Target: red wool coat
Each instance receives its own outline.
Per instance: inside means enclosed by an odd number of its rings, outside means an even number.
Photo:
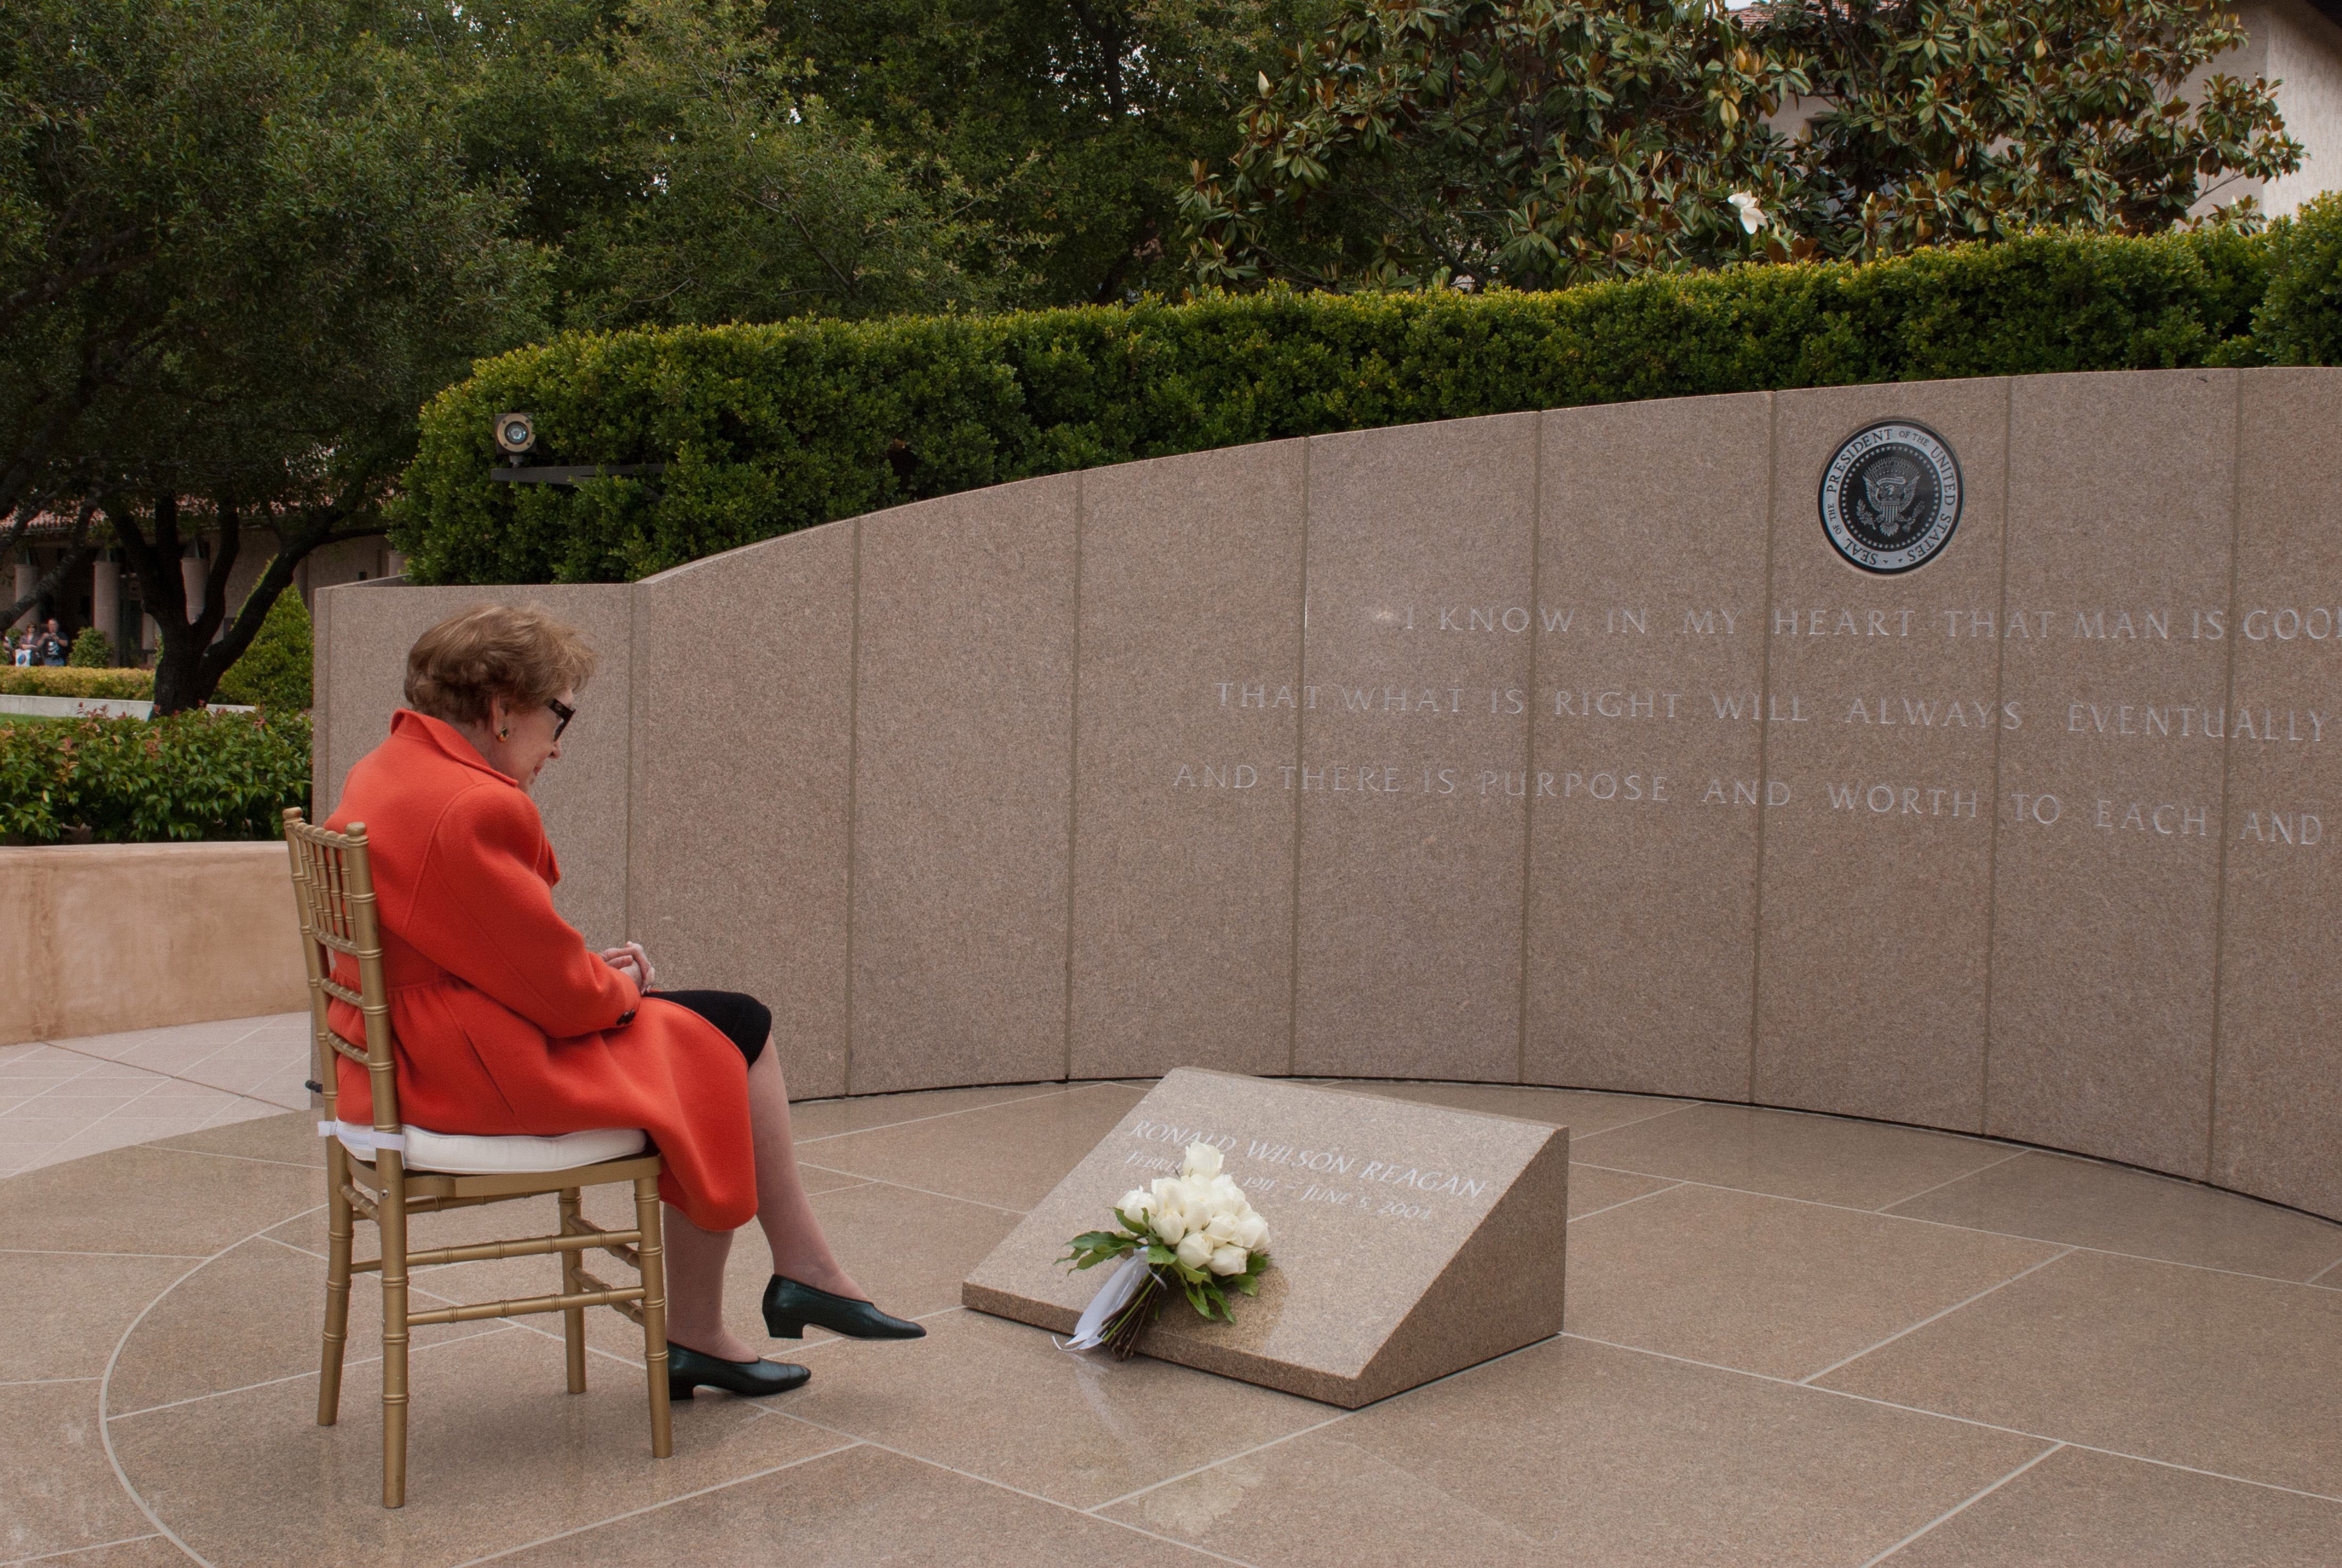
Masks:
[[[442,1133],[546,1135],[607,1127],[646,1128],[664,1158],[661,1194],[706,1230],[730,1230],[746,1223],[757,1210],[743,1057],[720,1031],[687,1009],[638,995],[632,981],[605,964],[555,910],[549,894],[560,874],[534,802],[450,725],[410,710],[395,714],[389,739],[354,766],[329,828],[365,824],[378,903],[402,1121]],[[366,1073],[339,1058],[339,1117],[358,1124],[373,1119]],[[329,1021],[336,1034],[364,1046],[360,1011],[335,1001]],[[336,978],[356,989],[355,964],[341,960]]]

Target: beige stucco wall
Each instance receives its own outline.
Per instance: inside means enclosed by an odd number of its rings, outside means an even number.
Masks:
[[[266,843],[0,848],[0,1044],[72,1038],[170,1024],[281,1013],[306,1006],[306,990],[284,844]]]
[[[2342,29],[2301,0],[2271,0],[2242,13],[2257,39],[2265,39],[2266,59],[2260,69],[2280,84],[2277,94],[2288,132],[2307,149],[2302,169],[2270,183],[2262,195],[2263,206],[2273,215],[2289,214],[2312,196],[2342,186]]]

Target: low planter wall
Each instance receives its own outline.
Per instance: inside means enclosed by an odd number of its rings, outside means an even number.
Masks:
[[[307,1005],[285,847],[280,842],[0,848],[0,1044],[77,1037],[179,1024],[287,1012]]]

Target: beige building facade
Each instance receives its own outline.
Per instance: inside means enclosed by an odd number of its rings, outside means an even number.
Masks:
[[[43,597],[12,624],[12,632],[55,618],[68,637],[93,625],[108,636],[121,663],[131,665],[149,660],[159,644],[159,629],[142,604],[140,584],[117,549],[107,549]],[[371,536],[319,549],[305,559],[295,572],[295,584],[309,604],[319,588],[381,578],[399,571],[402,561],[384,536]],[[28,541],[15,551],[9,584],[12,601],[29,594],[70,551],[63,524],[45,529],[36,525]],[[246,534],[226,591],[232,605],[240,605],[273,558],[266,535]],[[191,612],[202,608],[216,536],[204,534],[189,544],[180,564]],[[234,617],[223,618],[223,633]]]

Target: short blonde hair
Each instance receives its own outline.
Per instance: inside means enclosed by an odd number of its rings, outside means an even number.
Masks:
[[[409,707],[453,724],[485,721],[492,699],[500,695],[513,707],[539,706],[566,689],[583,689],[594,672],[596,655],[576,629],[556,619],[543,606],[484,604],[468,608],[439,623],[419,637],[409,651],[404,695]]]

